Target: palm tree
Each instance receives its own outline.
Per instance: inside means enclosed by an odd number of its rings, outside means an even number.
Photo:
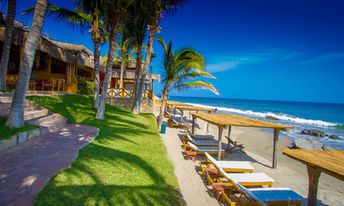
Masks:
[[[207,89],[217,94],[219,94],[217,90],[213,85],[208,82],[200,80],[194,80],[203,77],[213,77],[211,74],[205,71],[205,61],[203,56],[199,53],[191,48],[186,48],[178,50],[174,52],[172,46],[172,42],[170,41],[167,46],[165,42],[162,38],[157,38],[157,41],[162,45],[164,52],[163,63],[162,61],[163,69],[163,75],[162,82],[164,85],[161,100],[162,102],[158,119],[158,125],[160,130],[163,118],[163,115],[165,111],[166,103],[169,92],[174,90],[181,91],[186,89],[195,88],[200,88]]]
[[[104,23],[101,19],[100,12],[100,8],[101,0],[77,0],[77,7],[73,11],[57,6],[48,3],[48,15],[54,15],[59,22],[66,22],[70,23],[74,27],[79,27],[82,31],[86,30],[90,32],[94,46],[94,108],[98,108],[99,102],[99,83],[100,61],[100,45],[104,40],[105,38]],[[33,7],[32,7],[22,12],[22,14],[30,13],[33,11]]]
[[[48,3],[47,0],[38,0],[35,7],[34,12],[33,22],[26,41],[24,45],[23,60],[21,64],[16,85],[15,94],[14,92],[13,100],[11,105],[9,117],[7,120],[6,125],[10,127],[18,128],[24,126],[24,120],[23,116],[24,112],[24,103],[30,77],[35,56],[36,50],[38,46],[40,36],[43,24],[45,14]]]
[[[105,107],[107,96],[107,94],[111,78],[115,56],[117,36],[118,31],[121,24],[123,24],[125,19],[126,19],[128,8],[133,2],[129,0],[103,0],[102,5],[101,11],[104,18],[104,22],[106,22],[106,25],[109,30],[109,50],[107,59],[106,68],[104,79],[102,87],[102,94],[101,94],[99,106],[97,110],[96,119],[104,119],[105,115]]]
[[[148,9],[149,10],[148,23],[148,28],[149,32],[148,41],[146,52],[146,55],[143,67],[143,73],[141,77],[141,80],[138,87],[137,96],[133,104],[133,108],[134,113],[139,113],[139,109],[141,105],[144,85],[146,73],[147,73],[149,64],[150,64],[153,47],[153,41],[155,34],[160,32],[160,30],[159,23],[162,17],[164,11],[167,15],[167,13],[171,13],[176,11],[177,7],[188,2],[188,0],[154,0]]]
[[[14,22],[16,6],[16,0],[9,0],[8,3],[8,7],[6,21],[5,37],[4,40],[2,55],[0,65],[0,90],[2,90],[6,89],[6,79],[10,54],[11,47],[12,41],[12,37],[14,29]]]

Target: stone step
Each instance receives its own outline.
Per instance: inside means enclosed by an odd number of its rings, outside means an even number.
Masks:
[[[7,95],[1,95],[0,98],[0,103],[4,101],[12,101],[13,96]]]
[[[44,133],[47,132],[56,132],[58,131],[66,125],[67,123],[66,119],[60,116],[57,117],[51,121],[45,121],[45,122],[40,124],[40,126]]]
[[[43,109],[43,108],[37,105],[29,105],[24,107],[24,111],[31,111],[36,110]],[[4,116],[8,115],[10,110],[8,109],[0,109],[0,116]]]
[[[10,109],[12,102],[11,100],[3,100],[5,101],[1,101],[0,104],[0,109]],[[33,105],[35,104],[29,101],[30,100],[25,100],[25,106]]]
[[[38,110],[28,111],[24,112],[24,120],[28,120],[44,116],[48,114],[48,110],[46,109],[42,109]]]
[[[49,113],[45,115],[40,117],[35,118],[25,121],[26,123],[34,125],[39,125],[45,122],[51,121],[58,117],[60,115],[56,114],[53,113],[49,112],[47,112]]]

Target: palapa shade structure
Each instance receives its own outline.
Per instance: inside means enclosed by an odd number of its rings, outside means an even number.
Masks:
[[[344,158],[344,151],[336,150],[330,150],[326,151],[316,150],[292,149],[285,148],[282,151],[283,154],[304,164],[306,164],[308,172],[309,178],[308,202],[308,206],[316,205],[317,199],[318,182],[321,172],[326,173],[344,182],[344,166],[343,162]]]
[[[177,109],[183,112],[184,111],[196,111],[197,114],[200,110],[201,111],[212,113],[211,112],[215,111],[215,109],[202,107],[190,105],[178,105],[174,107],[176,108],[174,109]]]
[[[195,118],[198,118],[215,125],[218,126],[219,131],[218,132],[218,141],[219,139],[218,149],[219,153],[218,157],[219,161],[221,157],[221,145],[222,133],[224,128],[228,127],[228,139],[230,136],[231,126],[248,127],[263,128],[270,128],[274,130],[274,134],[273,155],[273,160],[272,167],[276,169],[277,163],[276,152],[276,148],[278,141],[280,130],[284,131],[293,127],[285,125],[255,119],[236,115],[228,114],[218,114],[196,113],[192,113],[193,120],[192,133],[194,133]]]
[[[166,104],[173,107],[174,106],[182,106],[182,105],[186,106],[190,106],[192,105],[188,104],[182,102],[170,101],[165,102],[168,103]]]

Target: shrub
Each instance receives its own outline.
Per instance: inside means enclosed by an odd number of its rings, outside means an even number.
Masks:
[[[82,80],[78,80],[78,92],[79,94],[88,95],[93,95],[94,93],[94,83],[90,81]]]

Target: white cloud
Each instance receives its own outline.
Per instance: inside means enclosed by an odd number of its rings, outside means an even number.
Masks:
[[[306,64],[311,64],[326,63],[335,61],[340,60],[344,60],[344,52],[340,52],[342,53],[329,53],[324,55],[318,56],[312,59],[307,60],[302,63]]]

